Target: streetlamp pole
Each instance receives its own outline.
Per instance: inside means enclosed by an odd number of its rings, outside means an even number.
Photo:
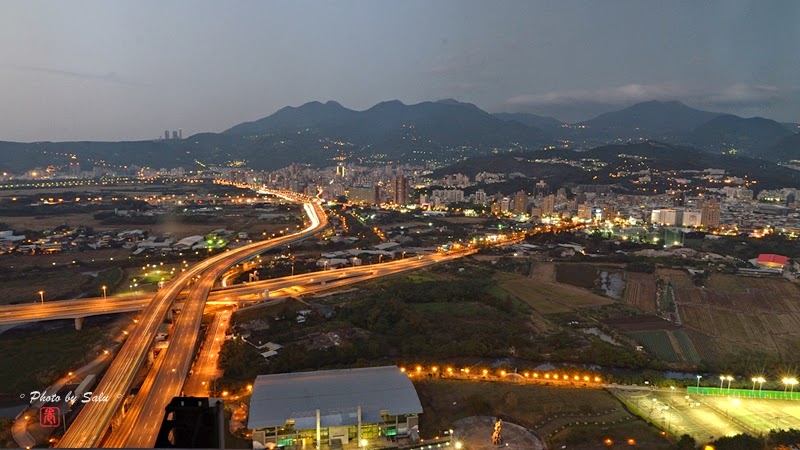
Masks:
[[[720,376],[720,390],[724,389],[723,388],[723,384],[726,378],[725,376]]]
[[[38,291],[39,296],[40,294],[40,299],[42,304],[44,303],[44,299],[43,294],[44,296],[44,292],[45,291],[42,290]]]
[[[107,286],[105,285],[102,286],[103,294],[103,298],[106,299],[107,297]]]
[[[696,375],[697,381],[697,389],[699,389],[699,387],[700,379],[703,377],[700,375]]]

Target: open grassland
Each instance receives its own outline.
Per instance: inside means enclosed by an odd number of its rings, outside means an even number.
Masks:
[[[0,335],[0,394],[15,394],[18,402],[19,395],[34,390],[42,391],[61,376],[98,356],[103,349],[102,345],[107,345],[130,319],[128,315],[111,317],[107,316],[86,319],[83,330],[77,331],[72,325],[72,321],[47,322],[11,330]]]
[[[86,262],[111,261],[118,261],[127,258],[130,254],[132,250],[119,248],[120,249],[105,249],[69,252],[64,252],[52,254],[39,255],[14,253],[12,254],[0,255],[0,267],[20,267],[39,266],[43,267],[63,264],[70,264],[74,261],[79,262]]]
[[[586,290],[573,286],[557,283],[539,281],[535,279],[524,277],[504,277],[508,279],[500,281],[500,287],[532,307],[541,314],[546,314],[566,312],[579,308],[596,307],[613,303],[613,300],[594,294]]]
[[[46,270],[15,275],[14,277],[5,277],[2,281],[3,295],[0,299],[0,304],[11,304],[40,302],[41,298],[38,292],[44,290],[44,301],[51,301],[66,296],[79,290],[93,278],[89,275],[82,275],[78,268],[63,270]]]
[[[655,277],[650,274],[634,273],[630,272],[625,275],[627,280],[624,299],[626,303],[650,313],[655,313],[657,309],[656,304],[657,289]]]
[[[531,427],[543,421],[548,415],[595,412],[620,407],[619,403],[604,390],[593,388],[580,388],[495,382],[481,382],[461,380],[421,379],[414,379],[414,383],[426,414],[420,416],[423,423],[422,429],[448,429],[455,420],[476,415],[494,415],[501,414],[515,419],[518,424]]]
[[[453,421],[472,416],[497,416],[532,430],[547,441],[551,448],[560,448],[563,444],[570,448],[593,449],[609,448],[602,442],[608,437],[628,448],[627,439],[634,438],[640,448],[667,448],[665,439],[653,428],[646,425],[624,409],[621,403],[604,390],[588,388],[575,388],[540,385],[522,385],[510,383],[477,382],[433,379],[421,379],[414,382],[425,413],[420,417],[422,433],[451,428]]]

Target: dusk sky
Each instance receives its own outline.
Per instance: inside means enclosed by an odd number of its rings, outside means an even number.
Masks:
[[[800,118],[800,2],[794,1],[481,1],[117,1],[5,1],[0,19],[0,141],[154,139],[166,129],[184,129],[184,136],[205,131],[219,132],[238,123],[264,117],[287,105],[299,105],[312,100],[335,100],[352,109],[365,109],[382,100],[398,99],[406,103],[451,98],[473,103],[490,112],[525,111],[575,121],[645,100],[680,100],[696,108],[795,122]]]

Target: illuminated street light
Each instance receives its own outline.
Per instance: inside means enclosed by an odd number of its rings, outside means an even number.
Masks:
[[[45,291],[42,290],[38,291],[39,296],[40,296],[41,301],[42,305],[44,303],[44,299],[43,294],[44,296],[44,292]]]
[[[728,382],[728,390],[730,390],[731,386],[731,381],[735,378],[731,376],[727,376],[726,379]]]
[[[720,389],[723,389],[723,384],[726,378],[726,377],[721,375],[720,378]]]
[[[699,388],[700,379],[703,377],[700,375],[696,375],[697,381],[697,386],[698,390]]]
[[[104,299],[107,298],[107,286],[105,285],[102,286],[103,293],[103,297]]]

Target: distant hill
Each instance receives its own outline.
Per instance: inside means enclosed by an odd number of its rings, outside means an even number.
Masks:
[[[800,160],[800,132],[786,137],[771,147],[761,152],[760,156],[765,159],[782,162],[793,160]]]
[[[297,107],[287,106],[264,118],[237,125],[221,133],[202,133],[180,140],[167,140],[112,142],[42,142],[28,143],[0,142],[0,170],[13,173],[78,161],[85,170],[96,165],[151,167],[157,169],[181,166],[188,169],[211,165],[224,165],[234,161],[243,162],[254,169],[277,169],[298,161],[317,166],[346,160],[367,164],[392,162],[445,164],[504,151],[525,152],[542,149],[554,143],[556,139],[567,141],[576,148],[591,149],[612,143],[650,139],[665,142],[696,145],[715,151],[732,143],[745,149],[752,155],[775,161],[798,158],[793,153],[797,148],[791,135],[778,124],[766,119],[744,119],[733,116],[696,110],[677,102],[644,102],[619,111],[607,113],[577,125],[566,127],[557,119],[530,114],[512,113],[489,114],[472,104],[448,99],[408,105],[396,100],[379,103],[363,111],[349,109],[334,101],[323,103],[315,101]]]
[[[733,115],[723,115],[714,118],[694,129],[688,136],[688,141],[696,147],[714,151],[727,151],[733,149],[744,152],[752,156],[759,156],[767,149],[775,145],[784,138],[793,134],[786,127],[775,121],[759,117],[749,118],[743,118]]]
[[[538,151],[515,155],[495,155],[469,159],[434,171],[434,177],[455,173],[463,173],[472,177],[481,172],[519,172],[533,179],[544,179],[553,185],[570,184],[620,184],[620,180],[609,175],[621,170],[631,170],[631,157],[646,158],[646,166],[660,171],[677,170],[703,170],[709,168],[720,168],[733,175],[759,180],[758,190],[800,185],[800,172],[785,168],[771,162],[745,157],[711,153],[687,147],[653,142],[645,142],[634,144],[601,146],[587,151],[558,150],[554,151]],[[607,164],[601,171],[586,171],[567,162],[594,158]],[[517,183],[530,190],[531,185],[529,180]],[[492,189],[503,190],[503,185],[492,185]],[[552,163],[561,159],[564,163]]]
[[[674,101],[649,101],[636,104],[621,110],[603,114],[595,118],[575,125],[586,127],[585,133],[604,136],[610,139],[620,138],[624,139],[641,137],[659,140],[673,141],[704,123],[723,114],[693,109],[680,102]]]
[[[495,113],[494,116],[503,120],[510,121],[515,121],[531,127],[538,128],[546,131],[557,130],[564,124],[567,123],[552,117],[543,116],[527,113]]]
[[[182,140],[118,142],[100,142],[24,143],[0,142],[0,170],[16,173],[38,167],[68,163],[68,155],[76,155],[84,168],[102,160],[118,166],[134,165],[153,168],[198,167],[196,161],[209,165],[222,165],[235,160],[244,161],[251,167],[258,169],[276,169],[297,162],[324,165],[341,158],[365,162],[446,162],[489,153],[497,148],[523,150],[541,148],[552,141],[545,131],[516,122],[499,119],[471,104],[448,100],[407,105],[395,100],[380,103],[364,111],[353,111],[332,100],[326,103],[310,102],[298,107],[286,107],[265,118],[237,125],[221,133],[201,133]]]
[[[272,115],[253,122],[244,123],[227,130],[223,134],[238,136],[257,136],[292,133],[311,133],[322,139],[326,137],[351,143],[358,147],[367,146],[371,149],[386,152],[389,157],[396,158],[415,150],[459,146],[470,146],[478,148],[502,147],[517,145],[529,148],[539,147],[549,142],[549,136],[540,129],[499,119],[471,104],[448,99],[435,102],[425,102],[413,105],[406,105],[397,100],[382,102],[364,111],[356,111],[345,108],[335,102],[320,103],[316,102],[307,103],[299,107],[286,107]]]

